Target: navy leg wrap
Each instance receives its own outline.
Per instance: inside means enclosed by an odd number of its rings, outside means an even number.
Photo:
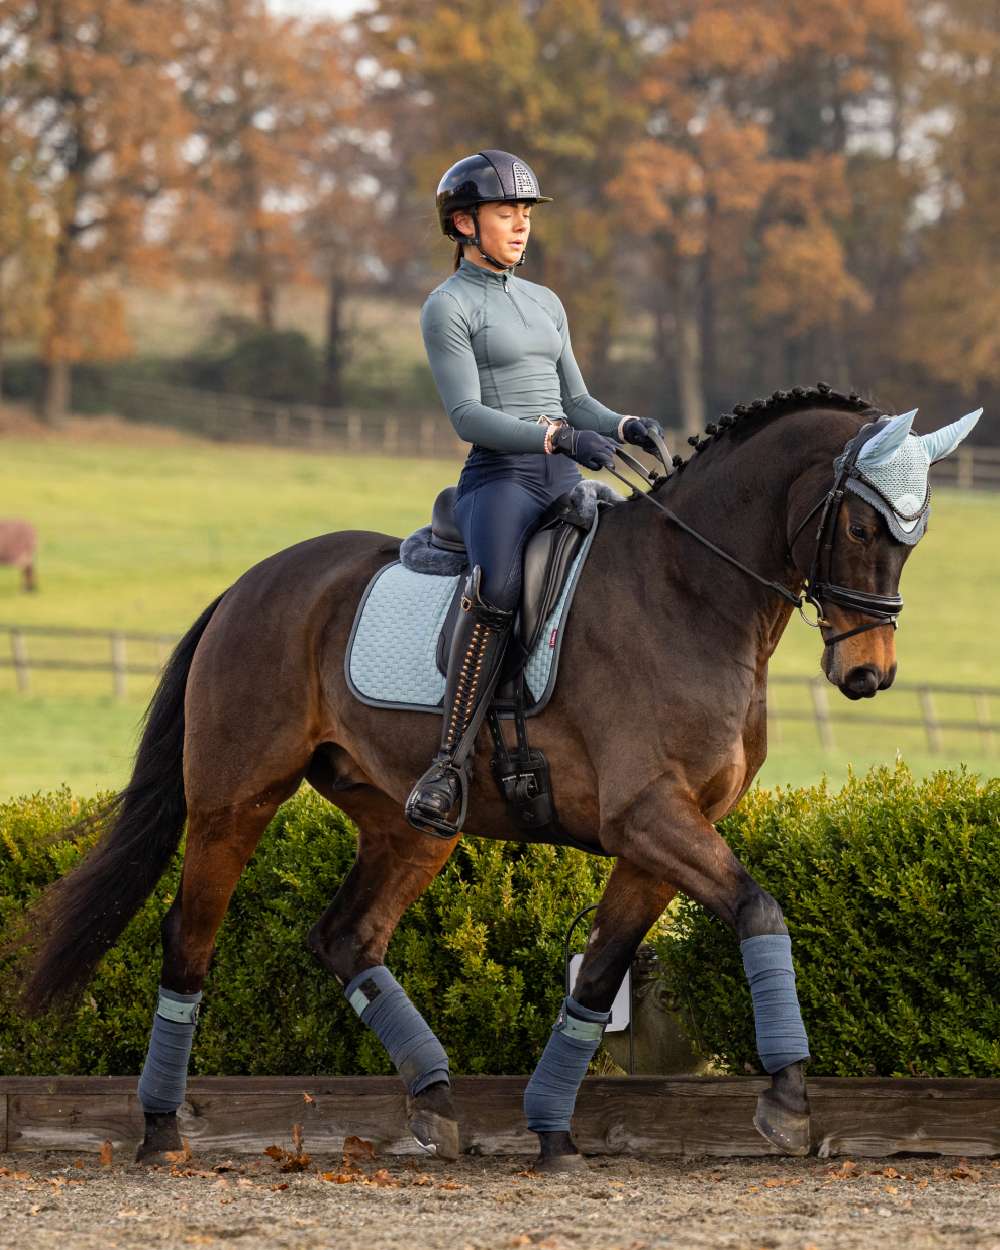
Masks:
[[[569,1131],[578,1091],[590,1062],[600,1043],[611,1013],[593,1011],[582,1006],[568,995],[564,1000],[552,1032],[537,1066],[525,1089],[523,1105],[529,1128],[536,1132]]]
[[[744,966],[752,995],[758,1052],[764,1069],[771,1074],[793,1063],[809,1058],[808,1042],[801,1016],[795,985],[795,976],[792,963],[790,937],[786,935],[768,934],[745,939],[741,944]]]
[[[145,1112],[164,1113],[176,1111],[183,1101],[186,1088],[187,1071],[202,992],[182,994],[161,986],[148,1049],[138,1088],[140,1104]]]
[[[412,1096],[434,1083],[443,1081],[450,1084],[448,1059],[443,1047],[389,970],[381,965],[363,971],[349,982],[344,991],[346,997],[363,1022],[376,1034],[388,1052]]]

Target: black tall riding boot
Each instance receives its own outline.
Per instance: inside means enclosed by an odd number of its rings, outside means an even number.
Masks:
[[[457,759],[456,752],[466,731],[475,719],[482,720],[497,680],[511,630],[515,611],[499,609],[485,602],[479,592],[481,569],[477,566],[467,579],[450,649],[443,708],[444,712],[440,747],[430,767],[415,785],[406,802],[405,814],[410,823],[420,831],[448,839],[459,832],[464,814],[468,779],[464,764],[468,748]],[[453,808],[460,801],[461,809],[457,820],[446,819]]]

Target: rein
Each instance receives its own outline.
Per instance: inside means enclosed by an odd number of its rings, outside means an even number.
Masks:
[[[839,585],[823,579],[823,565],[828,578],[832,567],[837,522],[844,498],[846,481],[853,474],[858,453],[866,439],[856,438],[841,462],[832,489],[811,508],[796,529],[789,544],[789,553],[810,520],[820,513],[814,548],[804,592],[797,594],[782,584],[764,577],[686,523],[671,509],[652,496],[651,491],[642,491],[612,467],[608,471],[630,490],[632,498],[642,498],[661,511],[670,521],[711,551],[795,607],[805,623],[816,628],[830,627],[822,606],[824,601],[877,618],[872,621],[823,640],[827,649],[850,637],[889,624],[895,630],[903,602],[899,595],[881,595]],[[633,456],[620,447],[614,449],[624,464],[652,488],[670,476],[668,453],[663,440],[656,436],[657,456],[664,468],[663,475],[648,470]],[[814,622],[806,616],[804,609],[807,602],[815,608],[818,616]]]

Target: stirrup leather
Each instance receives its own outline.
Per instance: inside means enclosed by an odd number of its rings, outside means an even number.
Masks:
[[[440,748],[429,768],[417,782],[406,801],[405,814],[409,822],[420,831],[444,838],[451,838],[461,831],[467,810],[469,778],[466,762],[495,686],[513,621],[514,611],[495,608],[481,599],[479,592],[480,570],[477,565],[468,579],[461,602],[462,613],[457,621],[449,662],[444,703],[444,718]],[[451,822],[446,817],[457,802],[460,806],[457,818]]]

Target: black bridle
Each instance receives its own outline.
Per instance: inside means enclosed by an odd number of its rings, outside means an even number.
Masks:
[[[831,627],[824,613],[824,602],[862,613],[876,619],[824,639],[825,646],[830,647],[855,635],[888,625],[895,629],[904,602],[898,594],[883,595],[846,587],[830,581],[838,522],[848,479],[857,475],[856,464],[861,447],[880,428],[873,425],[863,429],[848,445],[838,464],[833,486],[807,513],[796,529],[789,543],[789,554],[808,523],[819,513],[814,550],[803,592],[799,595],[782,584],[762,576],[689,525],[649,493],[638,489],[613,468],[608,471],[626,486],[634,498],[643,498],[660,510],[670,521],[714,553],[794,606],[807,624],[818,628]],[[652,489],[671,474],[669,454],[661,437],[654,431],[649,431],[665,474],[647,471],[641,463],[620,446],[614,450],[625,465],[640,476]],[[807,602],[816,609],[816,621],[809,620],[804,611]]]

